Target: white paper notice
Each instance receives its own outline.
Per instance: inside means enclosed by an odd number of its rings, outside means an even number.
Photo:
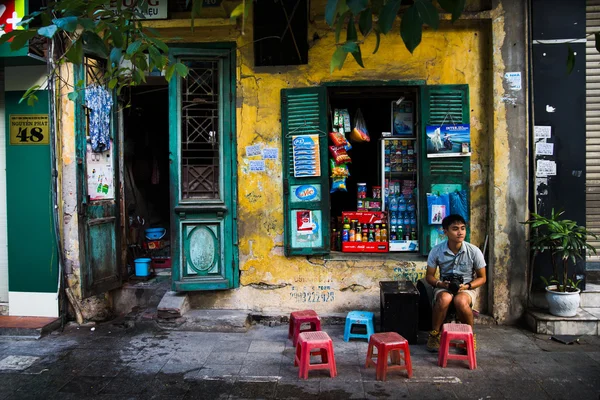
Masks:
[[[534,126],[534,138],[537,139],[546,139],[551,138],[551,127],[549,126]]]
[[[249,168],[250,172],[264,172],[265,170],[265,164],[264,160],[250,160],[249,163]]]
[[[545,160],[537,160],[537,174],[535,174],[539,177],[554,176],[557,174],[556,166],[556,162],[555,161]]]
[[[508,84],[510,89],[516,91],[520,91],[522,88],[521,73],[519,72],[508,72],[506,73],[505,74],[505,80],[506,80]]]
[[[246,156],[249,157],[254,156],[261,155],[261,152],[260,145],[253,145],[249,146],[246,146]]]
[[[278,157],[278,149],[276,148],[267,148],[263,149],[263,158],[266,159],[277,159]]]
[[[552,143],[537,143],[536,146],[536,154],[539,155],[553,155],[553,150],[554,144]]]

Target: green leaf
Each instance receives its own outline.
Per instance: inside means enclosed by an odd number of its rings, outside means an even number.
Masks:
[[[346,41],[356,41],[358,38],[356,29],[353,16],[351,17],[348,22],[347,29]]]
[[[401,25],[401,36],[408,50],[412,53],[415,49],[420,43],[422,38],[422,21],[419,16],[415,5],[413,5],[405,12],[402,18]]]
[[[359,65],[363,68],[364,68],[364,63],[363,65],[361,50],[359,45],[357,45],[357,50],[352,52],[351,53],[358,64]]]
[[[382,33],[387,34],[392,28],[401,4],[401,0],[389,0],[383,7],[380,12],[379,17],[379,28]]]
[[[192,0],[191,20],[191,24],[192,32],[194,29],[194,21],[196,17],[200,17],[204,0]]]
[[[337,21],[335,35],[335,43],[339,43],[340,34],[344,23],[347,16],[352,14],[348,11],[341,15],[340,15]]]
[[[27,90],[23,95],[21,99],[19,100],[19,104],[24,100],[29,98],[30,96],[34,95],[41,86],[38,84],[36,84],[27,89]]]
[[[108,86],[108,88],[111,90],[113,90],[116,86],[118,82],[118,80],[117,78],[113,78],[109,81]]]
[[[79,65],[82,63],[83,59],[83,46],[81,40],[76,40],[78,41],[74,42],[67,52],[65,53],[65,57],[66,57],[68,61],[74,64]]]
[[[244,10],[244,4],[242,3],[240,4],[234,8],[235,9],[231,12],[230,17],[231,20],[234,20],[243,14]]]
[[[108,24],[108,26],[110,33],[110,37],[112,38],[114,46],[121,48],[123,47],[124,38],[122,33],[121,31],[116,25],[112,24]]]
[[[359,47],[357,43],[352,41],[348,41],[340,48],[344,49],[347,53],[351,53],[359,50]]]
[[[161,40],[156,38],[148,38],[150,42],[160,49],[163,53],[168,53],[169,49],[167,45]]]
[[[466,4],[466,0],[438,0],[438,2],[443,9],[447,12],[452,14],[452,23],[459,19],[463,12]]]
[[[360,15],[359,22],[359,29],[364,38],[372,29],[372,12],[370,8],[365,9]]]
[[[1,36],[0,37],[0,44],[4,44],[5,43],[12,38],[20,33],[24,32],[21,30],[14,30],[12,31],[7,33]]]
[[[56,33],[58,31],[58,27],[53,24],[51,25],[39,28],[37,32],[38,32],[39,35],[49,38],[53,38],[53,37]]]
[[[82,37],[84,44],[84,48],[88,51],[92,53],[100,56],[104,58],[107,58],[109,54],[106,45],[102,39],[94,32],[88,31],[83,31]]]
[[[94,30],[96,27],[96,25],[94,21],[90,18],[79,18],[78,21],[79,25],[81,25],[84,29],[89,30]]]
[[[137,40],[133,42],[128,46],[126,53],[130,56],[139,51],[140,48],[142,44],[143,43],[139,40]]]
[[[357,15],[366,8],[368,4],[368,0],[346,0],[346,4],[350,9],[353,14],[353,15]]]
[[[373,54],[377,53],[378,50],[380,45],[380,33],[378,29],[375,29],[376,39],[376,44],[375,48],[373,52]]]
[[[417,10],[419,16],[424,23],[428,25],[436,31],[439,27],[439,15],[436,8],[430,0],[415,0],[414,6]]]
[[[36,36],[37,34],[36,30],[29,30],[23,31],[19,30],[19,34],[15,35],[10,45],[11,50],[15,51],[20,49],[22,48],[27,44],[28,40],[29,40]]]
[[[189,71],[188,67],[181,63],[177,63],[173,66],[175,66],[175,70],[177,74],[181,77],[185,78],[187,75]]]
[[[67,32],[73,32],[77,29],[78,25],[78,18],[74,16],[67,16],[69,17],[57,18],[51,21],[61,29]]]
[[[28,97],[27,102],[28,106],[32,107],[34,106],[37,101],[38,103],[38,97],[34,94],[32,94],[32,95]]]
[[[78,92],[76,91],[71,91],[73,92],[69,92],[67,96],[69,100],[74,101],[78,98]]]
[[[569,74],[573,71],[575,63],[575,54],[573,50],[569,44],[568,48],[567,67],[567,74]]]
[[[339,69],[341,70],[346,58],[348,54],[348,52],[341,46],[335,50],[335,51],[332,57],[330,65],[330,73],[334,73],[335,69]]]
[[[158,48],[150,46],[148,49],[150,57],[155,67],[159,69],[162,69],[163,63],[163,59],[160,53],[157,49]]]
[[[119,65],[122,55],[122,49],[116,47],[112,49],[110,53],[110,59],[111,63],[115,65]]]
[[[171,79],[172,78],[175,71],[175,64],[173,64],[169,66],[166,71],[165,77],[168,83]]]
[[[333,24],[336,14],[338,0],[328,0],[326,5],[325,12],[325,19],[326,23],[330,26],[333,26]]]

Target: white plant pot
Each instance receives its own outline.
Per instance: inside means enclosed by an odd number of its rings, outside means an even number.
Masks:
[[[571,317],[576,315],[580,302],[580,291],[578,288],[576,292],[558,292],[556,285],[546,286],[546,299],[548,303],[550,314],[561,317]]]

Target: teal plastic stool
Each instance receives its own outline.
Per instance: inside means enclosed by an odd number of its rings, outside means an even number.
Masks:
[[[357,338],[369,340],[370,336],[374,333],[373,316],[374,316],[373,312],[363,311],[352,311],[348,313],[346,319],[344,337],[344,341],[348,342],[350,338]],[[352,325],[366,325],[366,334],[360,333],[352,333]]]

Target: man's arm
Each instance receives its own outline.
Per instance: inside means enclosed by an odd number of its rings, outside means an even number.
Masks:
[[[426,276],[425,278],[428,283],[435,288],[448,288],[448,283],[439,280],[435,277],[436,267],[432,267],[428,265],[427,267]]]
[[[477,269],[476,272],[476,278],[471,281],[470,284],[461,284],[459,290],[465,290],[474,289],[478,287],[483,286],[486,282],[486,269],[484,266],[483,268]]]

